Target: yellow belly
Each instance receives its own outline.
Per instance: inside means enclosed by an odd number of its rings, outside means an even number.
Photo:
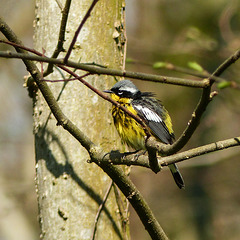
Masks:
[[[137,150],[140,150],[145,149],[145,137],[146,135],[143,129],[140,124],[137,123],[134,119],[129,116],[124,112],[115,106],[113,106],[112,113],[114,121],[115,126],[121,138],[122,142],[127,144],[129,146]],[[131,113],[137,114],[135,110],[129,105],[125,105],[129,111],[133,112]]]

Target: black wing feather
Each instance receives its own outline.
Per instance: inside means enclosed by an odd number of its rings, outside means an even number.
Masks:
[[[172,144],[174,139],[174,135],[169,133],[169,131],[164,121],[165,118],[163,112],[166,111],[159,101],[153,98],[149,97],[143,97],[140,99],[134,100],[133,99],[132,104],[134,108],[138,113],[138,115],[142,118],[153,133],[160,141],[166,144]]]
[[[155,135],[159,138],[160,141],[166,144],[170,144],[172,143],[172,139],[171,136],[166,128],[166,126],[162,121],[161,124],[151,121],[149,121],[148,125],[151,130],[154,134]]]

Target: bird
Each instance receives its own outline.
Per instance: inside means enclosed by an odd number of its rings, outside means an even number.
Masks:
[[[104,93],[109,93],[111,98],[127,109],[132,113],[142,119],[147,126],[150,130],[151,135],[155,137],[159,141],[165,144],[172,144],[175,139],[173,130],[172,126],[172,122],[168,112],[159,100],[154,97],[154,93],[150,92],[142,92],[134,85],[132,81],[128,80],[121,80],[114,85],[110,90],[105,90]],[[113,104],[112,109],[112,115],[114,124],[121,139],[123,143],[136,150],[146,150],[145,142],[146,138],[146,134],[142,126],[138,122],[117,106]],[[176,164],[170,164],[169,168],[178,187],[181,189],[185,187],[184,181],[178,168]]]

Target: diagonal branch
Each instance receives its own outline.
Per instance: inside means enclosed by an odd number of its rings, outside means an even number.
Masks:
[[[113,181],[111,181],[109,186],[102,201],[102,202],[99,207],[95,218],[93,232],[91,238],[91,240],[94,240],[96,235],[98,220],[99,222],[100,215],[104,207],[108,197],[113,186]]]
[[[89,138],[88,138],[68,119],[66,117],[61,110],[57,102],[47,84],[45,81],[42,81],[42,77],[37,67],[33,62],[26,59],[22,59],[28,71],[32,76],[38,86],[39,89],[43,95],[54,116],[57,120],[58,121],[58,125],[61,125],[68,131],[89,151],[90,148],[94,146],[94,142],[93,144]],[[0,30],[5,36],[8,40],[20,46],[23,46],[22,42],[19,40],[15,34],[5,22],[0,18]],[[23,49],[17,46],[15,46],[16,51],[20,53],[28,53]]]
[[[62,11],[62,18],[59,33],[58,42],[56,47],[51,57],[52,58],[57,58],[60,53],[60,52],[64,51],[63,45],[65,40],[65,35],[67,22],[70,8],[72,0],[66,0],[64,8]],[[46,71],[43,75],[45,76],[53,72],[53,65],[54,64],[50,63]]]
[[[99,0],[93,0],[92,4],[91,5],[85,15],[78,28],[75,33],[74,37],[72,41],[65,57],[64,60],[65,63],[69,61],[68,60],[69,58],[75,43],[76,43],[77,39],[78,36],[83,26],[87,20],[89,18],[94,7]]]
[[[216,77],[220,76],[227,68],[237,61],[240,57],[240,50],[239,48],[236,52],[227,59],[216,69],[212,75]]]
[[[195,131],[199,124],[201,118],[212,98],[211,97],[211,85],[209,80],[209,85],[208,87],[203,89],[202,91],[202,95],[196,108],[192,114],[192,117],[183,133],[182,134],[178,139],[178,140],[171,145],[169,145],[163,144],[157,141],[153,138],[149,138],[146,143],[147,146],[151,148],[157,148],[157,149],[162,156],[167,155],[171,155],[177,152],[183,148],[189,140]]]
[[[182,134],[178,140],[172,145],[171,146],[171,151],[167,152],[167,155],[172,155],[170,154],[175,153],[184,147],[191,137],[200,123],[201,118],[211,100],[210,93],[211,95],[211,86],[209,81],[209,85],[208,87],[203,89],[202,92],[202,94],[198,104],[196,107],[196,108],[192,114],[192,118],[191,119],[188,123],[187,127]]]

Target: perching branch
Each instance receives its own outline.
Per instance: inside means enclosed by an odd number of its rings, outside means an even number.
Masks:
[[[158,157],[158,164],[162,167],[167,166],[173,163],[177,163],[185,160],[189,160],[195,157],[222,150],[233,147],[238,146],[240,146],[240,137],[234,137],[236,138],[232,138],[205,145],[191,149],[186,151],[163,157]],[[148,156],[144,155],[142,155],[137,158],[135,158],[134,154],[133,156],[129,155],[127,156],[117,151],[113,151],[113,152],[103,159],[103,161],[116,165],[139,166],[144,167],[151,168],[149,162]],[[149,141],[154,141],[155,143],[155,138],[150,138]]]
[[[158,159],[160,160],[159,163],[161,166],[167,166],[171,164],[171,163],[175,163],[186,160],[202,155],[213,152],[226,149],[232,147],[239,146],[240,144],[240,137],[237,137],[229,139],[221,141],[202,146],[183,152],[170,156],[165,157]]]

